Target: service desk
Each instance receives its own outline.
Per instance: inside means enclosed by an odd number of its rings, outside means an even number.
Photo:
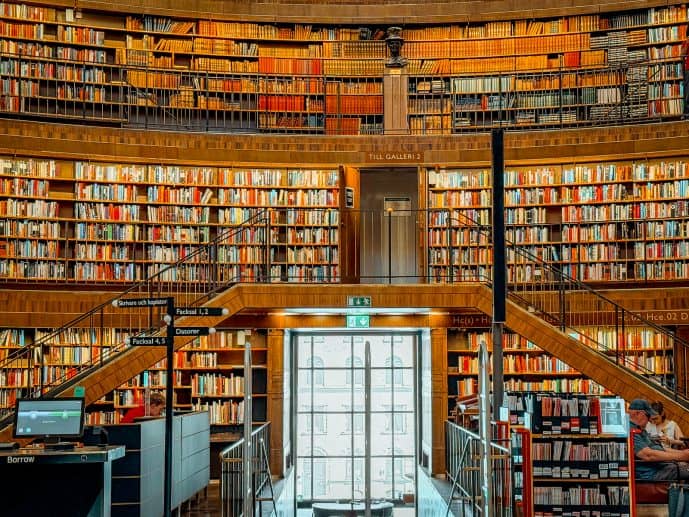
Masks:
[[[27,448],[8,451],[0,451],[0,485],[2,489],[2,500],[0,512],[3,516],[14,517],[34,515],[48,515],[58,517],[109,517],[111,513],[111,479],[112,461],[124,456],[125,448],[121,446],[106,446],[104,447],[84,447],[61,451],[38,448]]]
[[[344,517],[365,516],[365,505],[361,502],[354,502],[352,503],[314,503],[312,507],[313,517]],[[391,517],[393,510],[393,504],[389,502],[375,502],[370,504],[371,512],[371,516],[376,517]]]

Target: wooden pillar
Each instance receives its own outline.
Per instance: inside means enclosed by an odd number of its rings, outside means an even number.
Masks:
[[[383,83],[384,111],[384,133],[393,135],[408,134],[408,103],[407,99],[408,85],[408,77],[402,68],[386,68]]]
[[[283,442],[284,378],[284,329],[269,329],[267,343],[268,350],[267,357],[267,419],[271,422],[269,452],[270,456],[270,467],[272,475],[283,476],[284,452]]]
[[[447,328],[433,328],[431,332],[431,362],[432,366],[431,377],[432,421],[432,446],[431,475],[441,475],[445,473],[445,424],[448,414],[448,389],[447,366]]]
[[[360,282],[360,258],[361,234],[360,230],[361,220],[361,202],[360,173],[359,169],[349,166],[342,166],[341,180],[344,187],[341,191],[343,198],[341,202],[340,233],[340,248],[339,252],[342,283],[352,284]]]

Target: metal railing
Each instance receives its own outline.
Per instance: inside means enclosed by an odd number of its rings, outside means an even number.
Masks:
[[[179,70],[166,61],[157,64],[151,50],[123,49],[127,63],[110,64],[104,51],[96,51],[86,60],[63,58],[51,70],[44,58],[24,53],[0,52],[0,75],[8,85],[0,98],[0,114],[139,128],[183,131],[258,134],[327,135],[357,135],[386,134],[383,122],[383,80],[386,57],[384,40],[362,42],[370,47],[367,57],[360,57],[355,70],[341,70],[337,61],[305,56],[298,59],[310,73],[278,74],[262,71],[256,49],[246,51],[246,61],[231,63],[245,69],[234,70],[228,60],[209,58],[198,62],[208,70]],[[407,129],[396,128],[393,134],[434,135],[489,131],[493,127],[517,130],[616,125],[681,118],[686,102],[680,83],[684,73],[679,55],[674,61],[649,59],[636,53],[629,63],[609,64],[603,57],[591,64],[525,69],[512,62],[480,75],[464,69],[427,72],[423,64],[450,60],[410,58],[408,67],[402,70],[409,87],[407,103]],[[352,42],[334,40],[331,45],[346,45]]]
[[[221,516],[226,517],[239,517],[243,515],[244,502],[244,495],[248,492],[244,485],[245,476],[244,467],[244,437],[220,451],[221,471]],[[262,510],[261,495],[268,489],[270,482],[270,471],[267,464],[268,458],[263,454],[270,441],[270,422],[253,430],[250,437],[251,443],[250,450],[252,451],[251,464],[252,493],[253,497],[252,506],[253,510],[252,515],[256,515],[256,510]]]
[[[455,515],[466,516],[483,515],[481,468],[482,448],[481,439],[477,433],[448,421],[445,421],[445,450],[446,474],[454,489],[449,499],[446,515],[450,515],[450,509]],[[498,517],[513,517],[512,494],[512,460],[509,436],[501,436],[500,431],[508,433],[508,427],[493,423],[492,427],[493,433],[490,445],[490,451],[492,495],[490,505],[491,515]]]
[[[166,306],[123,308],[116,306],[116,302],[124,298],[151,297],[173,297],[176,307],[200,306],[215,294],[240,281],[245,281],[253,271],[243,271],[237,263],[229,264],[218,260],[219,251],[230,246],[248,230],[264,227],[268,221],[266,210],[257,210],[253,215],[235,225],[224,228],[218,236],[208,243],[193,248],[186,256],[168,265],[159,263],[151,268],[152,273],[144,280],[136,283],[57,329],[38,333],[33,342],[11,351],[0,363],[0,372],[7,380],[3,384],[19,386],[14,392],[10,392],[0,411],[0,426],[9,424],[14,410],[14,401],[20,397],[34,398],[48,396],[94,371],[129,349],[128,338],[139,335],[164,336]],[[142,401],[121,401],[125,404],[136,404]],[[76,345],[68,347],[56,346],[61,344]],[[266,264],[260,271],[270,270]]]
[[[611,268],[626,266],[626,261],[610,260],[607,264],[595,261],[564,265],[546,252],[555,246],[551,243],[518,244],[506,239],[507,289],[508,299],[599,352],[601,360],[612,361],[633,373],[641,383],[652,385],[689,408],[689,384],[674,364],[686,364],[689,357],[689,342],[676,335],[673,331],[643,317],[597,291],[589,284],[576,279],[565,272],[564,267],[575,272],[579,267],[596,266]],[[434,210],[431,214],[432,220],[437,220],[437,213],[443,213],[448,245],[443,250],[447,265],[434,266],[433,255],[438,253],[437,249],[429,252],[429,280],[436,282],[484,282],[490,284],[492,280],[492,245],[491,226],[477,223],[455,210]],[[589,391],[590,386],[558,386],[563,391]],[[532,389],[529,385],[517,388],[507,385],[506,389]]]

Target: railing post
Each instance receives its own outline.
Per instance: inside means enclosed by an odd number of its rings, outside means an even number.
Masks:
[[[388,283],[391,284],[392,282],[392,216],[393,210],[390,206],[388,209],[387,207],[388,225]]]
[[[560,330],[564,331],[567,325],[566,319],[567,317],[566,303],[565,288],[565,281],[563,272],[560,270],[558,270],[558,276],[559,280],[558,285],[559,310]]]
[[[447,279],[448,283],[453,283],[453,271],[454,267],[453,260],[453,248],[451,240],[452,233],[450,212],[448,209],[447,226],[446,224],[447,242],[447,256],[448,264]]]
[[[371,517],[370,503],[371,499],[371,433],[371,369],[371,348],[370,341],[365,341],[364,358],[364,367],[365,365],[364,376],[365,389],[364,398],[364,420],[365,418],[364,428],[366,431],[364,438],[364,452],[365,456],[364,473],[364,479],[367,480],[364,490],[365,502],[365,517]]]
[[[173,397],[174,367],[174,345],[175,327],[174,323],[175,307],[174,297],[167,297],[167,316],[169,316],[167,323],[166,366],[166,397],[165,420],[165,465],[164,488],[164,517],[170,517],[171,513],[172,495],[172,474],[173,458],[172,449],[173,427]]]
[[[492,484],[491,439],[491,428],[490,424],[491,418],[489,368],[490,363],[486,343],[482,341],[479,346],[478,356],[479,362],[479,394],[478,398],[479,406],[479,431],[481,447],[480,448],[480,472],[481,476],[480,485],[482,511],[481,515],[485,517],[493,517],[492,498],[493,489]]]
[[[243,481],[243,517],[254,516],[254,502],[252,481],[253,481],[253,468],[252,425],[252,372],[251,341],[250,339],[245,342],[244,359],[244,415],[243,430],[244,434],[243,451],[243,460],[242,465],[244,470]]]
[[[559,97],[560,107],[559,111],[560,127],[561,129],[563,126],[563,109],[564,105],[563,98],[563,82],[562,63],[560,63],[559,72]]]
[[[272,213],[272,208],[269,208],[267,212],[265,226],[265,267],[266,271],[265,275],[267,283],[272,283],[271,263],[270,248],[271,219]]]
[[[621,339],[620,328],[620,307],[615,305],[614,318],[615,330],[614,334],[615,344],[615,362],[619,364],[621,356],[620,353],[620,343]]]
[[[100,338],[100,352],[99,356],[101,365],[102,365],[104,358],[104,352],[105,348],[103,344],[105,331],[104,328],[104,310],[102,307],[99,312],[100,318],[99,328]]]
[[[206,132],[209,132],[210,122],[210,115],[209,104],[210,94],[209,77],[209,73],[207,70],[205,73],[205,91],[206,117]]]

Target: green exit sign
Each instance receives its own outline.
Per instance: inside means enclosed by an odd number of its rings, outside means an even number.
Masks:
[[[358,314],[354,315],[346,315],[346,328],[369,328],[370,324],[370,315],[365,315]]]
[[[347,296],[347,305],[350,307],[372,307],[371,300],[371,296]]]

